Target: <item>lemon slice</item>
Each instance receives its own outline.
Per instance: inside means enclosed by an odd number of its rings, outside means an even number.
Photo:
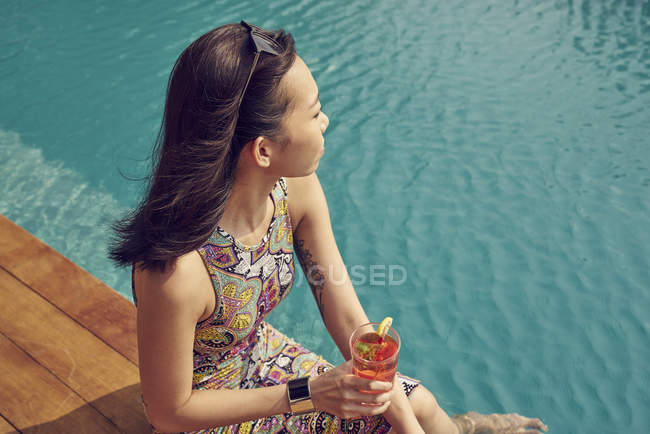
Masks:
[[[388,331],[392,325],[393,319],[393,318],[389,316],[384,318],[378,327],[376,332],[381,338],[385,337]]]

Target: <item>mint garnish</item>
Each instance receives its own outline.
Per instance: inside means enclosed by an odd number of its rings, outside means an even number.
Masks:
[[[374,360],[374,359],[379,348],[379,346],[375,344],[366,343],[362,342],[357,342],[355,347],[357,352],[366,360]]]

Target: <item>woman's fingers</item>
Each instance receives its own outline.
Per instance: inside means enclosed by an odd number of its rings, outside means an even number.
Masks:
[[[351,374],[351,360],[309,380],[312,394],[312,399],[317,409],[329,412],[343,418],[363,416],[371,416],[384,413],[388,408],[393,394],[393,383],[363,378]]]
[[[370,407],[370,413],[366,415],[372,416],[382,414],[387,410],[390,405],[391,401],[388,401],[384,403],[385,404]]]
[[[376,394],[371,394],[359,392],[355,392],[351,399],[355,402],[367,404],[375,404],[373,405],[383,404],[386,402],[391,400],[392,396],[392,391]]]
[[[350,376],[349,381],[349,388],[346,394],[346,398],[352,401],[374,404],[382,404],[389,400],[392,396],[392,383],[366,379],[353,376]]]
[[[387,411],[387,410],[390,405],[390,400],[381,405],[372,405],[354,404],[348,407],[344,413],[343,413],[342,417],[347,419],[356,418],[364,416],[373,416],[382,414]]]
[[[392,389],[393,385],[392,383],[388,382],[367,379],[355,376],[356,375],[350,375],[346,377],[350,386],[358,390],[365,390],[377,392],[382,392],[387,391]]]

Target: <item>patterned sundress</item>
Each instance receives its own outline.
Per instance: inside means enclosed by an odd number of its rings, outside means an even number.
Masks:
[[[215,314],[196,325],[193,354],[194,366],[192,389],[248,389],[282,384],[291,379],[309,375],[316,376],[332,368],[332,364],[308,350],[267,323],[264,319],[289,293],[294,279],[293,238],[290,216],[288,212],[287,191],[284,179],[279,179],[271,193],[275,210],[267,232],[260,244],[252,247],[244,246],[219,227],[198,250],[211,277],[216,296]],[[386,433],[391,427],[383,416],[343,419],[319,410],[303,415],[282,414],[223,427],[217,427],[193,432],[201,433],[328,433],[352,432],[357,433]],[[397,373],[408,396],[417,385],[419,381]]]

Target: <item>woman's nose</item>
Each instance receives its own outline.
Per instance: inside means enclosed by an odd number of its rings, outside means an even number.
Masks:
[[[322,113],[322,118],[321,133],[324,133],[328,127],[329,125],[329,120],[328,116],[324,113]]]

